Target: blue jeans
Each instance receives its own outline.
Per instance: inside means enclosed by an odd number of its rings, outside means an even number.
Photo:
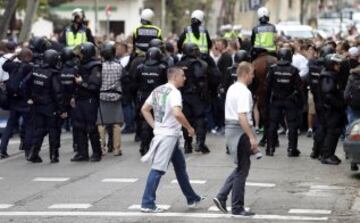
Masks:
[[[173,165],[177,180],[183,193],[186,198],[188,204],[191,204],[195,202],[200,201],[200,196],[195,193],[189,181],[188,175],[186,171],[186,165],[184,156],[182,152],[177,145],[172,156],[171,161]],[[141,204],[142,208],[146,208],[155,209],[156,207],[155,201],[156,199],[156,191],[160,182],[161,177],[166,172],[153,169],[151,169],[147,181]]]

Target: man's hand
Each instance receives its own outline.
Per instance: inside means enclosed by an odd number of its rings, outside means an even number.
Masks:
[[[76,77],[75,75],[75,82],[78,84],[80,84],[83,80],[81,76],[77,75]]]
[[[70,102],[70,106],[73,108],[77,107],[76,106],[76,103],[74,98],[71,98]]]
[[[195,135],[195,131],[194,128],[191,127],[187,129],[188,135],[189,137],[193,137]]]
[[[258,143],[256,138],[255,137],[251,137],[250,139],[251,149],[254,155],[256,152],[258,152]]]
[[[68,113],[64,112],[60,114],[60,118],[63,119],[67,118],[67,114]]]

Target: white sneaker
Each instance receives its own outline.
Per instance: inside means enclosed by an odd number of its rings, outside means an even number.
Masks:
[[[143,208],[139,209],[142,211],[140,212],[147,213],[161,213],[165,211],[166,210],[158,207],[153,208],[155,209],[147,208]]]
[[[198,206],[199,202],[200,203],[206,199],[207,199],[207,196],[200,196],[200,200],[198,201],[196,201],[190,204],[188,204],[188,208],[192,208],[190,209],[195,208]]]

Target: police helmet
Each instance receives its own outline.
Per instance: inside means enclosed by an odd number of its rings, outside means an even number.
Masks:
[[[343,61],[343,59],[341,55],[334,53],[326,55],[324,61],[324,65],[327,70],[334,70],[334,65],[339,64]]]
[[[267,8],[263,7],[262,7],[258,9],[257,14],[258,18],[260,21],[261,22],[268,22],[269,20],[269,12]]]
[[[31,39],[29,43],[29,48],[33,51],[31,52],[41,54],[43,53],[50,47],[51,43],[44,37],[38,37],[36,36],[32,38]]]
[[[144,20],[151,22],[154,16],[154,14],[153,10],[147,8],[147,9],[142,10],[141,15],[141,19]]]
[[[59,68],[61,61],[61,57],[60,53],[55,50],[51,49],[44,51],[43,65],[46,67],[57,68]]]
[[[82,22],[85,18],[85,14],[84,10],[80,8],[77,8],[73,10],[72,13],[72,20],[74,21],[76,20],[76,16],[77,17],[81,18]]]
[[[152,39],[149,43],[149,47],[153,47],[162,48],[163,46],[163,41],[157,38]]]
[[[110,60],[114,58],[115,56],[116,51],[115,42],[111,41],[108,41],[103,44],[102,45],[100,49],[100,55],[106,60]]]
[[[234,56],[234,61],[237,65],[238,64],[244,61],[249,62],[250,62],[250,57],[249,53],[245,50],[240,50],[236,52]]]
[[[94,44],[90,42],[84,42],[86,43],[82,43],[79,47],[79,52],[82,56],[82,61],[87,61],[94,57],[95,57],[96,53],[96,49]]]
[[[191,15],[191,19],[195,19],[199,21],[201,24],[204,20],[204,12],[201,10],[194,10]]]
[[[151,47],[147,50],[146,55],[146,63],[152,65],[150,64],[155,64],[161,61],[162,57],[162,53],[160,49],[156,47]]]
[[[69,61],[74,59],[75,55],[72,48],[70,47],[64,47],[62,51],[61,57],[62,55],[62,61],[64,62]]]
[[[292,62],[292,58],[293,54],[291,50],[292,49],[286,48],[283,48],[279,49],[278,53],[278,57],[280,61],[283,61]]]
[[[322,47],[320,51],[320,57],[324,58],[328,55],[330,54],[334,54],[335,53],[335,49],[332,47],[328,45],[327,45],[323,47]]]
[[[197,56],[199,53],[199,48],[196,44],[192,43],[186,43],[183,45],[183,49],[182,49],[185,56],[188,56],[197,57]]]

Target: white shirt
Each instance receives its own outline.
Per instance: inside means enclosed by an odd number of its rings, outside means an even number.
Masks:
[[[147,98],[146,103],[152,106],[154,113],[154,121],[155,119],[154,128],[154,135],[163,135],[180,136],[181,132],[181,125],[176,119],[172,111],[174,107],[182,107],[182,97],[180,92],[173,84],[168,83],[163,85],[162,85],[153,90],[149,97]]]
[[[130,58],[130,57],[128,54],[127,56],[121,57],[119,60],[123,68],[127,66],[129,62]]]
[[[5,72],[2,67],[5,62],[14,54],[11,53],[7,53],[9,54],[6,54],[0,57],[0,82],[3,82],[8,80],[9,79],[9,75],[8,72]]]
[[[246,113],[249,125],[251,126],[253,125],[252,114],[253,102],[251,93],[247,86],[242,83],[238,81],[237,81],[229,87],[229,88],[226,95],[225,108],[225,119],[227,120],[238,121],[239,119],[239,114],[244,113]]]
[[[298,53],[295,53],[292,58],[292,65],[296,67],[299,71],[300,78],[301,77],[303,77],[307,75],[309,71],[308,64],[308,60],[302,55]]]

